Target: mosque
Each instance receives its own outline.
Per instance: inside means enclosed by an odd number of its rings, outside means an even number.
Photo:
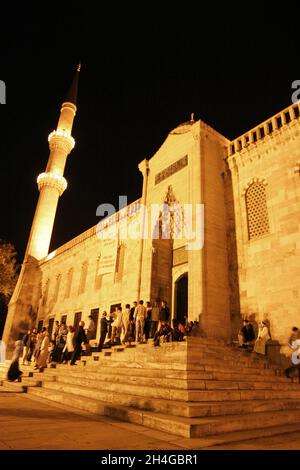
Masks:
[[[99,320],[102,310],[112,311],[115,307],[141,299],[152,302],[164,299],[168,304],[173,318],[197,321],[202,335],[208,338],[217,338],[230,342],[236,335],[242,318],[268,321],[272,338],[283,344],[292,326],[299,325],[300,244],[300,108],[297,102],[231,141],[201,120],[191,119],[170,131],[162,145],[150,159],[141,161],[137,169],[144,175],[140,199],[112,213],[98,224],[49,253],[49,248],[58,202],[67,187],[64,171],[67,159],[75,144],[71,130],[77,110],[77,90],[80,71],[79,66],[68,95],[62,105],[57,127],[49,136],[50,153],[47,166],[37,179],[39,197],[18,282],[10,302],[3,339],[10,348],[15,340],[31,326],[47,326],[51,333],[55,319],[75,326],[89,315],[93,316],[98,326],[95,341],[100,337]]]

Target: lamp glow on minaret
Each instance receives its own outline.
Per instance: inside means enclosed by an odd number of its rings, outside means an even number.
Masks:
[[[56,130],[52,131],[48,137],[50,153],[47,165],[46,170],[38,176],[37,180],[38,188],[40,193],[26,251],[25,260],[31,257],[39,260],[48,255],[58,201],[59,198],[67,187],[67,182],[63,175],[67,157],[75,145],[75,141],[71,134],[75,115],[77,110],[77,93],[80,68],[79,64],[68,95],[61,108],[59,120]]]

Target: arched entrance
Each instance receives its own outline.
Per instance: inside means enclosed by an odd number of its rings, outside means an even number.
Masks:
[[[188,315],[188,273],[184,273],[183,275],[179,277],[175,284],[175,319],[183,323],[185,322],[185,319]]]

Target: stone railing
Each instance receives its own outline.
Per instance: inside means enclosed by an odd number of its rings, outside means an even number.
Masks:
[[[52,252],[48,254],[45,258],[43,258],[42,262],[46,262],[52,259],[57,256],[90,238],[96,235],[102,228],[99,229],[99,224],[97,224],[58,248]],[[134,215],[134,213],[138,210],[141,199],[138,199],[121,210],[99,222],[103,225],[103,229],[112,224],[118,222],[121,217]]]
[[[228,148],[228,157],[242,150],[250,145],[262,140],[267,136],[272,134],[275,131],[295,120],[299,120],[300,112],[300,103],[298,102],[286,108],[277,114],[235,139],[229,143]]]

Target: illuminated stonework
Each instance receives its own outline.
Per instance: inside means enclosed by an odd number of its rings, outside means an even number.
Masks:
[[[200,321],[200,331],[204,336],[228,341],[235,340],[243,317],[247,317],[258,323],[262,318],[269,321],[273,339],[283,344],[288,336],[291,326],[299,325],[300,243],[300,151],[300,104],[295,104],[231,142],[201,120],[184,123],[171,132],[152,158],[143,160],[138,167],[144,178],[139,199],[49,254],[49,246],[59,197],[67,186],[63,176],[68,152],[75,144],[71,136],[73,114],[68,106],[63,106],[57,130],[49,136],[50,154],[46,170],[38,178],[40,194],[28,246],[30,257],[36,260],[36,268],[20,277],[22,281],[16,289],[10,306],[5,339],[9,336],[10,325],[14,323],[14,332],[24,327],[26,317],[29,325],[33,324],[31,312],[35,313],[34,323],[42,322],[46,325],[66,314],[68,324],[72,324],[80,313],[85,321],[93,309],[110,311],[113,305],[126,303],[141,299],[153,302],[157,299],[167,299],[173,317],[181,318],[186,312],[190,320]],[[107,240],[98,236],[99,230],[110,232],[116,224],[122,228],[124,220],[134,230],[141,225],[140,204],[145,205],[150,215],[152,206],[166,203],[171,205],[177,202],[184,205],[204,204],[204,248],[186,251],[186,239],[170,239],[132,238]],[[42,300],[46,279],[50,279],[49,295]],[[101,334],[98,321],[97,340]],[[196,220],[194,216],[192,223],[195,231]],[[142,222],[151,224],[150,217]],[[56,279],[60,279],[58,292]],[[159,215],[155,224],[159,226]]]
[[[58,148],[62,148],[68,155],[74,147],[75,145],[75,141],[73,137],[71,136],[69,132],[59,129],[58,129],[51,132],[48,137],[49,145],[50,149],[52,150]]]
[[[39,175],[37,179],[38,186],[39,190],[46,186],[54,188],[58,190],[60,197],[67,187],[67,182],[65,178],[61,176],[57,175],[53,173],[48,173],[44,172]]]

